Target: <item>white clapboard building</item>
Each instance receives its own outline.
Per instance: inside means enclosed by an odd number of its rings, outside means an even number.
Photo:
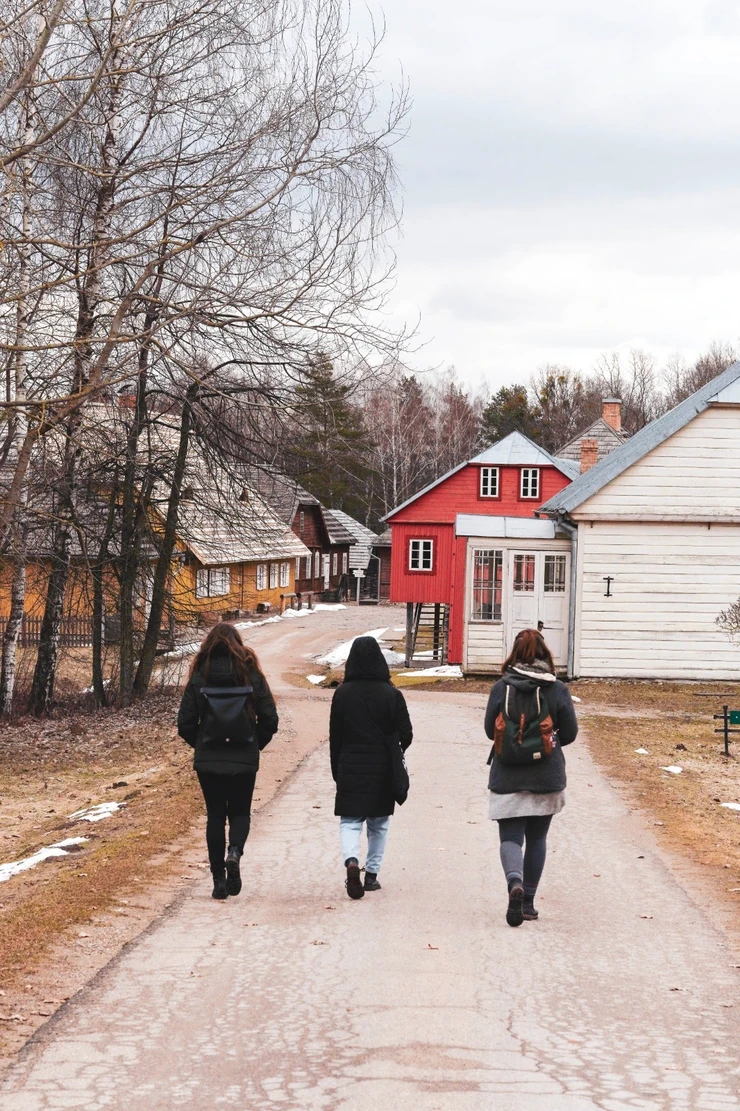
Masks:
[[[546,502],[538,512],[571,534],[572,577],[568,621],[568,671],[571,676],[740,680],[740,645],[734,645],[716,624],[717,616],[740,597],[740,363],[735,364],[671,411],[651,423]]]

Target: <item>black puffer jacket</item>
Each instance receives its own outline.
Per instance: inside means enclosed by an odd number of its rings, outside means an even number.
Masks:
[[[335,812],[338,816],[367,818],[388,816],[394,812],[390,762],[386,737],[397,733],[405,751],[412,742],[412,728],[404,697],[390,682],[389,669],[376,640],[371,637],[360,637],[354,641],[347,662],[344,681],[336,690],[332,702],[330,722],[330,749],[332,774],[337,786]]]
[[[203,745],[200,736],[200,726],[207,705],[201,691],[204,686],[234,686],[239,685],[232,674],[229,655],[215,653],[211,656],[209,673],[207,679],[199,672],[192,677],[184,691],[178,715],[178,733],[195,751],[193,767],[199,771],[232,774],[258,770],[259,764],[259,751],[267,745],[277,730],[279,721],[273,697],[263,676],[255,672],[250,674],[250,684],[253,688],[257,724],[256,728],[257,742],[238,747],[228,745],[221,748]]]
[[[493,739],[496,719],[503,706],[507,682],[519,691],[532,692],[539,686],[546,699],[558,743],[548,759],[528,765],[504,765],[494,754],[489,777],[489,790],[499,794],[529,791],[540,793],[549,793],[563,790],[566,785],[566,768],[562,747],[573,742],[578,734],[578,725],[570,693],[566,685],[550,676],[540,675],[533,671],[529,673],[523,668],[507,671],[505,677],[497,681],[492,687],[485,716],[485,731],[488,738]]]

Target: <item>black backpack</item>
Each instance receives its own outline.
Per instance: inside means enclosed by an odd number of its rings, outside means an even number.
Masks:
[[[495,721],[494,742],[488,763],[492,761],[494,752],[503,765],[529,765],[549,758],[554,747],[553,734],[553,724],[546,698],[538,685],[533,692],[517,691],[507,682],[503,708]]]
[[[256,741],[255,718],[253,703],[253,690],[251,686],[230,687],[207,686],[200,689],[205,701],[205,711],[201,723],[201,739],[203,744],[210,747],[228,745],[243,746]]]

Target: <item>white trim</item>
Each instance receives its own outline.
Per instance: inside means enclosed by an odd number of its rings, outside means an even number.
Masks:
[[[522,467],[520,470],[520,498],[523,500],[540,500],[540,479],[541,469],[538,467]],[[525,475],[527,476],[528,488],[531,491],[534,484],[533,476],[536,476],[536,489],[534,493],[530,492],[525,494],[524,490],[525,486]]]
[[[497,466],[490,466],[486,465],[479,468],[479,497],[484,498],[498,499],[500,490],[500,468]],[[484,492],[484,485],[489,488]],[[486,483],[484,483],[484,476],[486,479]],[[491,489],[492,486],[496,488]]]
[[[408,570],[416,572],[432,572],[434,568],[434,538],[424,537],[422,538],[409,538],[408,545]],[[427,554],[424,546],[428,544],[428,566],[424,566]],[[418,550],[414,553],[414,545],[419,545]],[[417,566],[414,565],[414,558],[416,554]]]

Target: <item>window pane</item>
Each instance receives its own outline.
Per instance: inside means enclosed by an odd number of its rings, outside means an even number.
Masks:
[[[545,559],[544,576],[544,592],[565,592],[566,566],[566,559],[565,555],[546,555]]]
[[[208,569],[202,568],[197,570],[196,579],[196,597],[200,598],[208,596]]]
[[[501,619],[502,579],[503,553],[499,550],[486,550],[474,550],[473,563],[473,589],[471,618],[475,621],[497,621]]]
[[[513,590],[516,592],[533,592],[535,580],[535,556],[533,555],[515,555],[514,560],[514,573]]]
[[[257,566],[256,575],[256,585],[258,590],[263,590],[266,588],[267,580],[267,570],[266,565],[262,564]]]

